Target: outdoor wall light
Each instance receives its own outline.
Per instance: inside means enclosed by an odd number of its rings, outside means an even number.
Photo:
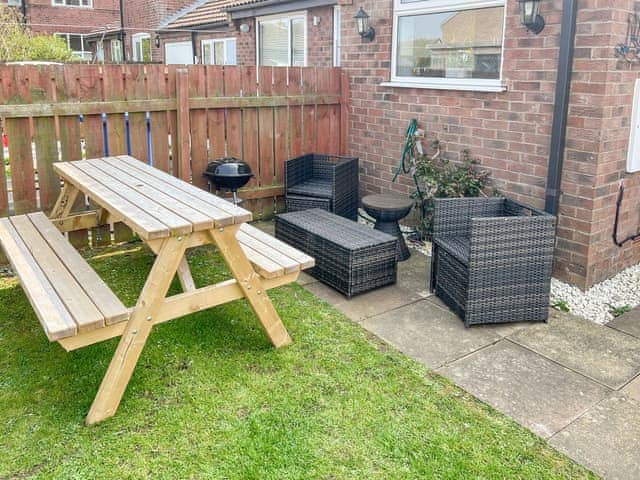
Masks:
[[[239,26],[239,30],[243,33],[248,33],[250,30],[250,25],[245,23],[244,23]]]
[[[356,20],[357,32],[361,37],[370,41],[375,37],[375,32],[374,28],[370,26],[370,19],[369,15],[365,12],[361,6],[358,11],[354,18]]]
[[[521,23],[530,31],[535,34],[539,34],[544,29],[545,23],[544,19],[539,13],[539,4],[540,0],[517,0],[520,5],[521,19]]]
[[[154,39],[155,41],[155,46],[156,48],[160,48],[160,35],[158,34],[156,34]]]

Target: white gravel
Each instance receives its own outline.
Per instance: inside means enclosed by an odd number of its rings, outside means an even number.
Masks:
[[[551,305],[564,301],[569,308],[570,312],[599,324],[605,324],[614,318],[611,308],[634,307],[640,304],[640,265],[634,265],[624,270],[613,277],[598,284],[583,292],[578,288],[560,281],[554,278],[551,283]]]

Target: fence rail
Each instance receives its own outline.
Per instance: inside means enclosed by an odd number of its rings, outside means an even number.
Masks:
[[[208,186],[202,174],[209,160],[226,156],[242,158],[249,163],[256,176],[241,194],[255,215],[268,215],[280,207],[283,190],[283,164],[286,159],[310,152],[336,154],[345,153],[348,130],[347,104],[348,82],[339,68],[298,68],[194,66],[182,67],[152,64],[128,65],[0,66],[0,117],[3,128],[9,139],[8,163],[0,150],[0,216],[50,209],[60,189],[60,182],[53,172],[52,163],[109,155],[128,154],[204,188]],[[108,243],[111,234],[103,228],[72,233],[72,241],[79,245]],[[116,240],[126,240],[132,233],[122,225],[115,225]]]

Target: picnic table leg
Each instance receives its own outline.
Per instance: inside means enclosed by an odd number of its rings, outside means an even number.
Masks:
[[[135,308],[127,324],[124,332],[86,419],[86,424],[91,425],[101,421],[115,414],[152,327],[154,317],[156,316],[167,294],[171,282],[184,255],[187,242],[183,241],[183,237],[171,237],[163,241]]]
[[[270,340],[276,348],[290,344],[292,340],[267,294],[259,276],[254,270],[239,244],[236,237],[238,226],[209,230],[211,235],[228,267],[237,281],[244,294],[257,316]]]
[[[50,218],[57,219],[68,216],[72,209],[79,192],[77,187],[65,181],[51,213]]]

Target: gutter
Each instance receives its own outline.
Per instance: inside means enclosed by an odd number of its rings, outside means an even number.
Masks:
[[[566,139],[567,121],[569,104],[571,79],[572,73],[577,11],[578,7],[577,0],[563,0],[563,7],[557,77],[556,84],[552,131],[545,198],[545,211],[554,215],[558,214],[561,191],[560,192]]]

